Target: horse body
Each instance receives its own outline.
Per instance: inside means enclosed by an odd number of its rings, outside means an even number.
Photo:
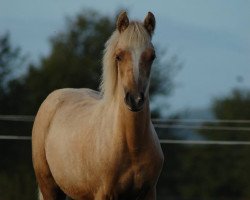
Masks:
[[[134,200],[138,199],[153,200],[156,198],[155,191],[155,186],[161,170],[163,161],[163,156],[157,136],[150,119],[150,115],[147,85],[142,87],[141,91],[145,92],[145,97],[136,93],[141,83],[141,79],[138,74],[138,79],[136,89],[132,87],[131,80],[125,81],[123,77],[124,73],[131,73],[137,70],[128,69],[122,73],[116,72],[115,86],[111,96],[109,98],[105,97],[105,92],[108,93],[107,89],[101,94],[95,91],[88,89],[64,89],[58,90],[49,95],[40,108],[36,117],[33,129],[32,138],[32,143],[33,163],[40,190],[45,200],[63,199],[66,195],[74,199],[85,200],[123,200],[127,199]],[[124,95],[124,89],[128,90],[128,86],[133,89]],[[145,99],[145,103],[141,98]]]

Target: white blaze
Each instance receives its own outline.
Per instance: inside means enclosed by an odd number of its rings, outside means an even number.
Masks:
[[[136,49],[133,53],[133,72],[134,78],[137,84],[138,84],[139,78],[139,64],[141,55],[143,51],[142,49]]]

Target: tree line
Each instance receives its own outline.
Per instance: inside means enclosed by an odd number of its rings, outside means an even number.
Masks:
[[[101,67],[104,45],[106,41],[114,30],[115,20],[108,16],[104,16],[94,11],[85,10],[74,17],[67,19],[64,30],[51,37],[50,42],[51,49],[49,55],[41,57],[37,64],[31,63],[19,48],[11,43],[11,35],[7,33],[0,36],[0,114],[23,114],[35,115],[41,103],[48,94],[56,89],[68,87],[86,87],[98,90],[101,73]],[[159,179],[158,190],[158,199],[250,199],[250,194],[250,161],[249,156],[250,146],[197,146],[168,144],[162,146],[166,159],[162,173]],[[0,194],[2,199],[36,199],[36,185],[32,168],[30,142],[10,141],[0,141]],[[163,95],[166,100],[174,88],[173,76],[182,67],[177,56],[167,56],[169,59],[161,59],[161,52],[154,64],[150,92],[152,101]],[[216,99],[213,103],[211,109],[216,119],[250,119],[250,91],[237,89],[233,91],[230,95]],[[196,133],[205,139],[214,140],[249,140],[249,132],[231,132],[211,130],[203,130]],[[32,123],[25,123],[0,121],[0,133],[14,133],[18,135],[31,135]],[[172,129],[159,130],[159,136],[163,138],[177,138],[181,137]],[[155,118],[160,116],[162,108],[156,105],[152,113]],[[21,71],[25,69],[27,71],[18,76],[16,70]],[[243,124],[230,124],[226,126],[237,127]],[[213,126],[222,126],[219,123]],[[167,57],[163,52],[162,57]],[[248,123],[243,126],[250,126]]]

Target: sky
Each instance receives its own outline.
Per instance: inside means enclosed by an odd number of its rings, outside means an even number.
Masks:
[[[0,0],[0,34],[10,31],[11,39],[14,45],[20,46],[23,52],[29,55],[30,60],[37,62],[41,56],[49,54],[50,49],[49,42],[49,38],[57,33],[65,27],[65,19],[67,16],[74,17],[77,13],[81,12],[85,9],[94,9],[103,14],[115,17],[118,9],[125,8],[129,10],[129,18],[143,20],[148,11],[153,12],[156,18],[157,25],[153,42],[162,49],[167,49],[169,56],[177,55],[180,62],[184,64],[181,69],[174,78],[176,85],[174,92],[168,101],[170,105],[170,112],[178,112],[186,109],[205,108],[209,107],[213,99],[222,96],[229,94],[232,89],[237,88],[250,88],[250,0],[211,0],[207,1],[203,0],[194,0],[184,1],[178,0],[144,1],[139,0],[135,1],[129,0],[125,1],[109,0],[104,1],[98,0],[86,0],[82,1],[78,0],[24,0],[20,1],[16,0]]]

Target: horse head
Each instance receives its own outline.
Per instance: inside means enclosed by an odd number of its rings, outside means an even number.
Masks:
[[[133,112],[137,112],[143,109],[144,104],[148,99],[149,86],[150,78],[151,67],[155,57],[154,45],[150,42],[155,28],[155,19],[153,14],[149,12],[143,22],[139,22],[135,21],[130,22],[127,16],[126,12],[122,12],[117,19],[116,28],[119,35],[117,44],[115,49],[114,58],[121,83],[123,89],[124,95],[124,101],[128,108]]]

